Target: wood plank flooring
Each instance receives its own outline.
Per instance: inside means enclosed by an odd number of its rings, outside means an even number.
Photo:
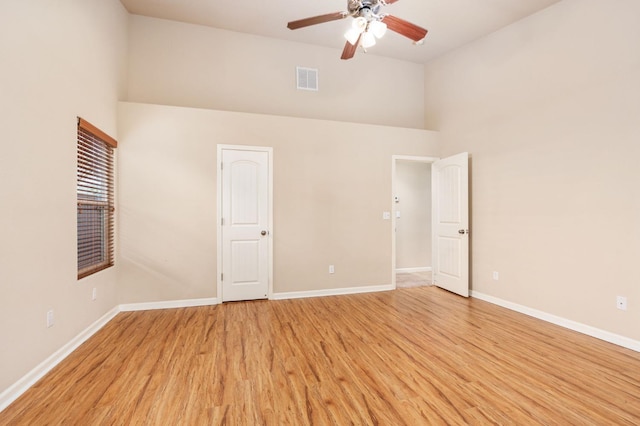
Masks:
[[[478,300],[461,298],[435,287],[418,287],[382,293],[297,300],[241,302],[208,307],[121,313],[1,414],[0,425],[400,425],[457,424],[640,425],[640,354]]]

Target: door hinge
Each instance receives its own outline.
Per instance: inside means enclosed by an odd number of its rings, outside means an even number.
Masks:
[[[221,161],[220,165],[221,163],[221,167],[220,167],[222,171],[223,169],[223,164]]]
[[[221,273],[221,281],[223,281],[223,273]]]
[[[221,225],[224,226],[224,218],[221,218]]]

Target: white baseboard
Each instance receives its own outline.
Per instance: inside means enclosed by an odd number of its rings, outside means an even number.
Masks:
[[[111,320],[120,312],[117,306],[100,318],[37,366],[15,383],[0,394],[0,412],[13,402],[46,374],[63,360],[83,343]]]
[[[119,305],[120,312],[138,311],[179,308],[215,305],[220,303],[218,298],[203,298],[199,299],[191,299],[167,301],[124,304]]]
[[[432,271],[432,267],[415,267],[411,268],[396,268],[396,273],[406,273],[425,272],[430,272]]]
[[[640,352],[640,341],[635,340],[590,326],[571,320],[521,305],[501,299],[475,291],[471,291],[471,296],[508,309],[572,330],[629,349]]]
[[[306,291],[292,292],[273,293],[269,300],[279,300],[303,298],[320,297],[366,293],[386,291],[394,290],[395,288],[391,285],[381,285],[377,286],[371,286],[355,287],[331,289]]]

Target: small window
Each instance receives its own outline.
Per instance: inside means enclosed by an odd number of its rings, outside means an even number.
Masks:
[[[78,117],[77,142],[77,233],[78,279],[82,278],[114,265],[114,178],[113,174],[114,160],[114,150],[117,146],[117,141],[83,119]]]

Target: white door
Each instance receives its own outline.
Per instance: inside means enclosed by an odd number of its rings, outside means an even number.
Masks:
[[[221,263],[222,301],[230,301],[263,299],[268,297],[269,283],[269,241],[270,237],[269,224],[269,175],[269,151],[228,149],[222,149],[221,180],[221,252]]]
[[[436,161],[432,164],[432,204],[433,226],[433,276],[434,284],[442,288],[465,297],[469,297],[469,223],[468,200],[468,154],[467,152]]]

